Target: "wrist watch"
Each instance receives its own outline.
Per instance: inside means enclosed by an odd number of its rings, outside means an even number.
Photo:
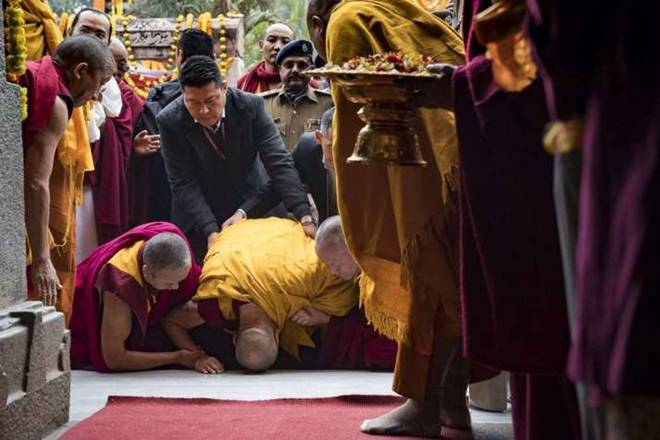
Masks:
[[[312,216],[308,214],[301,217],[299,221],[302,225],[313,224],[314,222],[314,220]]]

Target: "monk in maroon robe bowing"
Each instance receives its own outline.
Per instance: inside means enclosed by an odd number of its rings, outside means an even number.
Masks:
[[[276,58],[279,51],[284,45],[293,40],[295,36],[293,31],[288,25],[280,23],[274,23],[267,28],[259,44],[263,57],[263,59],[238,80],[237,85],[238,89],[252,93],[261,93],[276,89],[281,86],[281,80],[278,67],[276,62]]]
[[[101,132],[101,138],[92,145],[95,171],[87,175],[93,190],[96,227],[99,244],[103,244],[125,232],[129,227],[129,195],[128,176],[131,154],[133,147],[133,133],[135,125],[142,111],[143,102],[122,79],[128,68],[128,54],[122,43],[117,38],[112,38],[109,47],[117,66],[115,76],[121,92],[122,106],[120,114],[116,117],[107,117]]]
[[[27,62],[25,75],[20,78],[20,84],[28,89],[28,116],[23,125],[25,180],[26,227],[28,238],[28,254],[29,280],[31,287],[45,304],[54,305],[57,300],[57,290],[62,288],[51,259],[50,250],[53,239],[49,229],[50,203],[49,182],[57,152],[61,157],[69,152],[58,151],[58,144],[65,132],[73,107],[80,107],[98,95],[101,87],[109,78],[114,68],[114,63],[105,45],[87,35],[68,39],[59,45],[52,58],[48,55],[38,62]]]
[[[162,320],[171,310],[184,303],[195,293],[198,281],[199,269],[195,264],[189,244],[180,230],[170,223],[150,223],[135,228],[98,248],[78,266],[72,317],[70,322],[71,338],[71,359],[73,368],[89,368],[104,372],[127,370],[141,370],[173,365],[182,365],[188,368],[200,368],[211,361],[220,371],[221,367],[217,360],[212,361],[199,350],[174,350],[162,327]]]

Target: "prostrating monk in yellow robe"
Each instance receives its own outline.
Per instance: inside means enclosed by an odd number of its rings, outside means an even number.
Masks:
[[[358,133],[364,124],[357,115],[360,106],[349,102],[335,82],[331,92],[336,105],[333,136],[333,151],[338,187],[338,205],[349,248],[363,271],[361,282],[361,298],[367,317],[376,329],[398,341],[399,347],[393,390],[409,398],[403,406],[380,418],[365,422],[361,428],[369,433],[396,435],[448,436],[455,430],[461,435],[470,435],[470,418],[465,403],[468,364],[462,359],[457,254],[457,208],[456,203],[458,156],[453,113],[442,110],[419,110],[420,118],[415,127],[423,157],[428,163],[427,167],[365,166],[347,165],[346,160],[352,153]],[[354,57],[392,51],[412,55],[429,55],[436,61],[455,65],[464,63],[463,44],[458,34],[444,22],[410,0],[312,0],[308,5],[307,22],[310,34],[320,55],[330,63],[340,65]]]
[[[65,133],[58,146],[50,181],[50,207],[49,230],[54,242],[54,247],[51,251],[51,258],[62,287],[58,296],[57,309],[65,314],[68,323],[71,312],[75,283],[75,204],[82,202],[82,186],[84,173],[94,169],[92,156],[87,132],[86,107],[74,109]],[[62,34],[55,20],[55,16],[46,1],[38,0],[21,0],[20,7],[24,10],[26,23],[26,43],[29,60],[39,60],[45,55],[53,52],[63,39]],[[35,298],[34,292],[29,292],[30,298]]]
[[[242,221],[223,230],[207,253],[200,278],[200,285],[193,301],[201,302],[215,300],[223,319],[229,321],[238,320],[239,326],[235,344],[237,361],[245,368],[258,371],[265,370],[273,364],[277,357],[277,345],[295,358],[299,359],[299,346],[315,347],[310,336],[314,326],[324,321],[322,316],[344,316],[356,305],[358,297],[356,280],[357,270],[352,271],[351,277],[342,277],[333,274],[329,266],[320,261],[315,251],[315,241],[307,236],[299,223],[282,218],[268,218]],[[267,344],[269,338],[279,344]]]

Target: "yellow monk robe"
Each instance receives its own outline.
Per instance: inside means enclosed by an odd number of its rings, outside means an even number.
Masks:
[[[57,309],[66,315],[67,324],[70,317],[75,284],[75,203],[82,203],[82,189],[84,172],[94,171],[92,155],[87,132],[86,113],[85,108],[75,108],[64,135],[59,143],[50,180],[50,210],[49,229],[54,242],[54,247],[51,251],[51,258],[63,288],[58,296]],[[52,54],[63,38],[55,17],[47,2],[39,0],[22,0],[20,4],[25,13],[28,60],[38,60],[48,53]],[[30,263],[30,254],[28,250],[28,266]]]
[[[438,337],[448,338],[460,335],[460,308],[458,292],[456,195],[458,155],[453,113],[442,110],[420,110],[421,119],[415,128],[419,136],[421,151],[428,164],[425,168],[346,165],[346,160],[353,150],[358,132],[363,124],[357,116],[358,106],[347,101],[337,85],[333,84],[332,93],[336,105],[333,148],[337,173],[338,205],[349,247],[364,272],[361,284],[361,298],[367,317],[377,330],[399,342],[399,352],[395,373],[394,390],[408,397],[420,400],[423,396],[434,336],[434,320],[438,312],[440,325]],[[415,3],[404,0],[343,0],[331,15],[327,29],[326,46],[329,63],[340,64],[354,57],[390,51],[429,55],[439,62],[461,65],[464,61],[463,41],[451,28]]]
[[[358,294],[355,282],[341,279],[333,275],[327,266],[319,260],[315,252],[315,241],[306,236],[300,224],[291,220],[276,218],[245,220],[222,231],[207,253],[202,270],[198,291],[193,300],[198,301],[217,298],[220,310],[224,318],[230,320],[237,319],[232,308],[232,301],[251,302],[260,307],[275,324],[280,336],[279,345],[295,358],[299,359],[299,346],[314,347],[309,330],[289,320],[291,316],[304,307],[311,307],[334,316],[344,316],[357,304]]]

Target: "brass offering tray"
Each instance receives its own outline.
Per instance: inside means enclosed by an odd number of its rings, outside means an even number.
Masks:
[[[419,139],[414,127],[418,117],[418,112],[411,102],[415,96],[425,90],[433,89],[433,84],[443,75],[426,72],[407,73],[396,71],[377,72],[345,69],[334,66],[306,71],[305,75],[326,77],[339,86],[346,98],[351,102],[364,105],[357,114],[366,125],[359,132],[353,154],[347,159],[347,163],[407,166],[426,166],[427,162],[422,157],[419,147]]]

